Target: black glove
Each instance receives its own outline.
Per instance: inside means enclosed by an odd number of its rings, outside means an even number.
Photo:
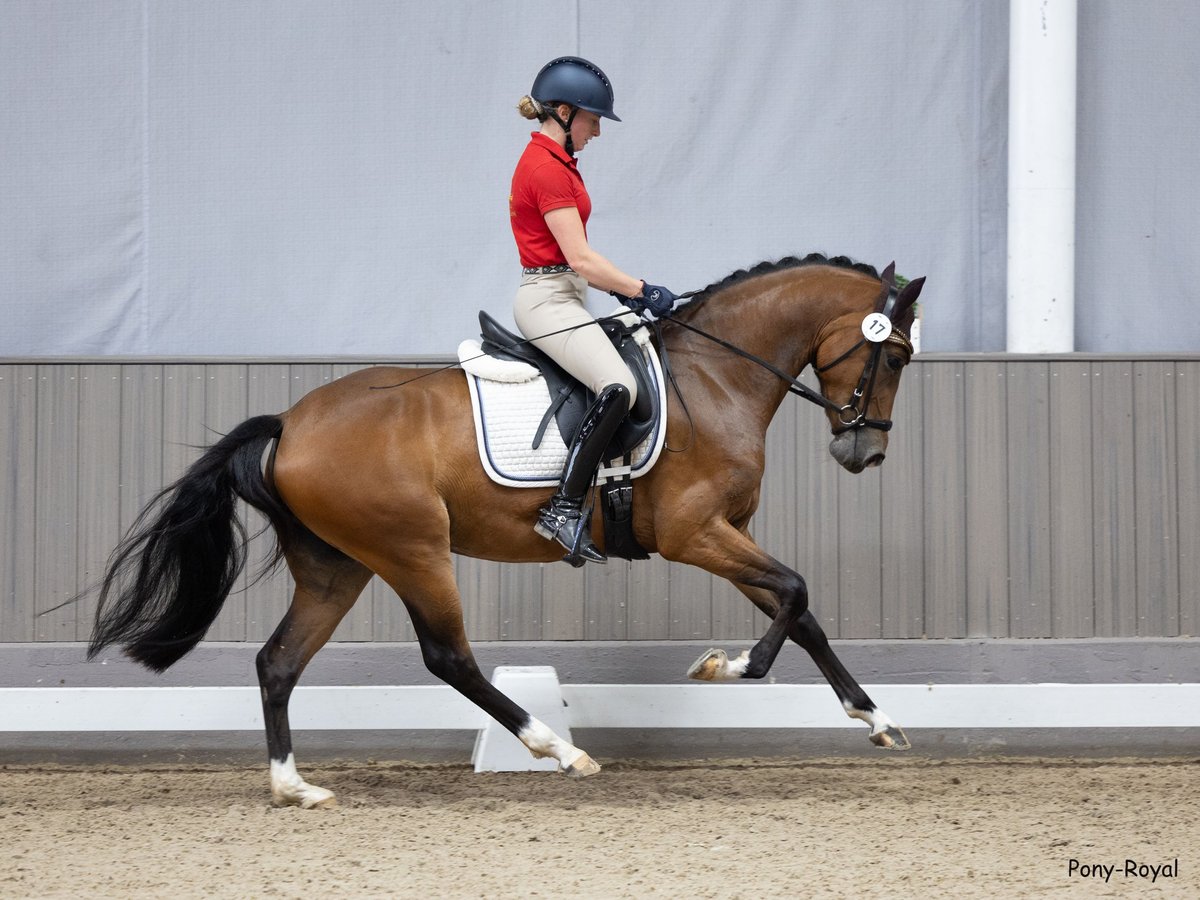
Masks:
[[[642,297],[631,297],[620,293],[616,291],[609,291],[610,295],[616,298],[618,302],[635,312],[639,313],[646,307]]]
[[[677,300],[677,296],[667,288],[643,282],[642,296],[634,299],[641,301],[642,305],[657,317],[661,317],[672,310]]]
[[[635,312],[640,313],[648,310],[658,318],[671,311],[678,298],[675,294],[664,287],[652,285],[644,282],[642,295],[631,297],[615,291],[609,291],[610,295],[617,298],[619,302]]]

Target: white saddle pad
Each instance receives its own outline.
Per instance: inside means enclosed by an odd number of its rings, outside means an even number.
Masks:
[[[555,422],[548,423],[539,448],[532,447],[537,428],[551,401],[546,383],[536,368],[522,362],[500,360],[483,355],[478,341],[468,340],[459,345],[458,355],[469,386],[480,460],[491,481],[511,487],[544,487],[558,484],[568,453]],[[663,415],[646,438],[631,452],[631,465],[627,470],[620,459],[600,468],[601,480],[627,474],[635,478],[648,472],[657,460],[665,439],[666,394],[660,362],[650,343],[647,329],[643,328],[634,334],[645,356]]]

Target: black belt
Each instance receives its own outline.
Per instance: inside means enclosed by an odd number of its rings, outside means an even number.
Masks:
[[[524,275],[536,275],[551,274],[574,273],[574,270],[569,265],[563,264],[537,267],[526,267],[522,269]]]

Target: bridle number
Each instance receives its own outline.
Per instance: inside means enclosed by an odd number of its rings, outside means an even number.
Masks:
[[[891,320],[885,314],[876,312],[869,315],[864,319],[861,328],[864,338],[873,343],[882,343],[891,335],[893,328]]]

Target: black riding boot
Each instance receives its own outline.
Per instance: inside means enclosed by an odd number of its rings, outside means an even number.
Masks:
[[[583,501],[607,446],[629,410],[629,393],[623,384],[613,384],[602,390],[584,416],[577,435],[569,451],[558,489],[548,505],[540,510],[535,531],[544,538],[556,540],[569,551],[564,560],[577,567],[588,561],[604,563],[608,558],[592,543],[589,521],[584,518],[582,511]]]

